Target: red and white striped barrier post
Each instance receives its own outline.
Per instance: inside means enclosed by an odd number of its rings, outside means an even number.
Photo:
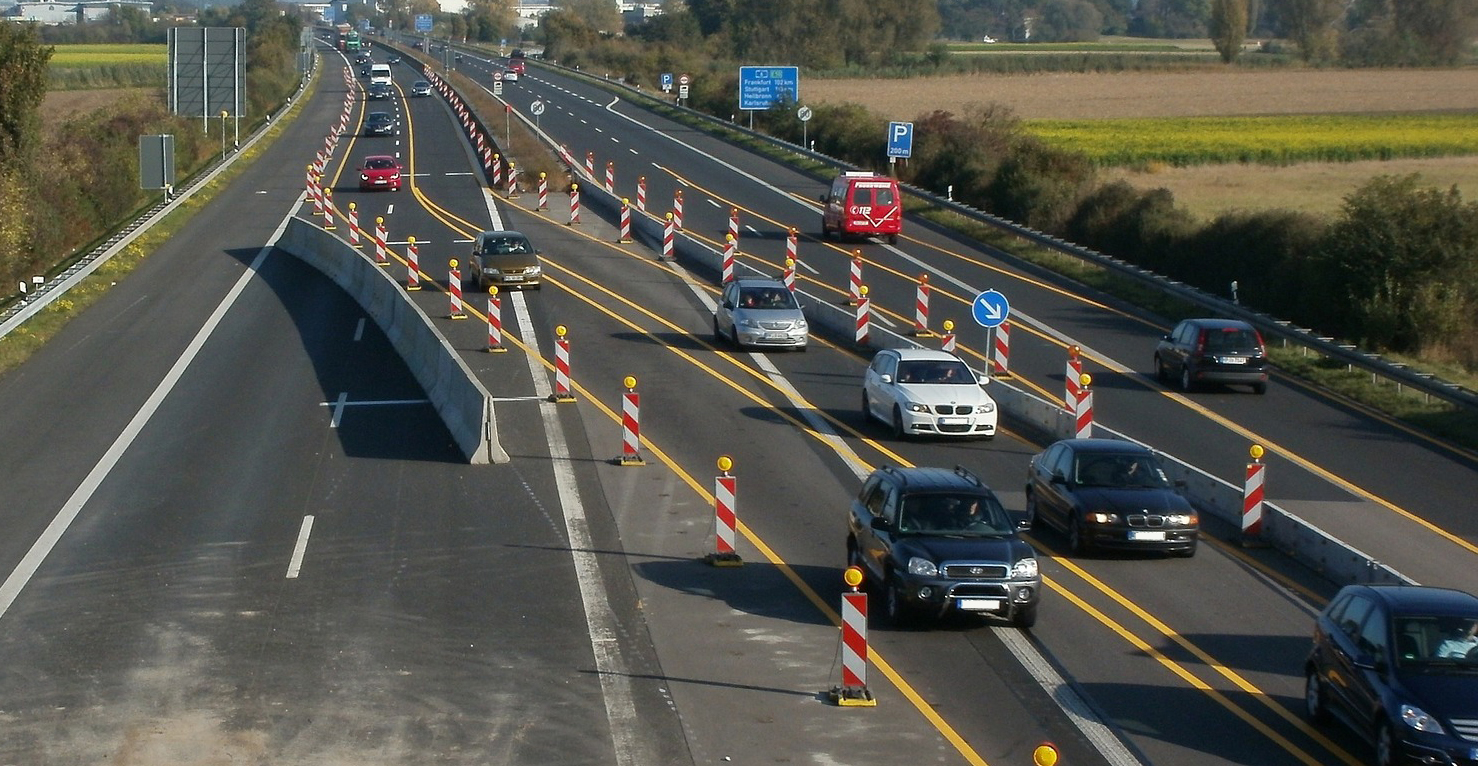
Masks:
[[[462,301],[462,279],[457,259],[450,259],[449,264],[448,291],[450,303],[450,312],[448,318],[455,320],[462,320],[467,318]]]
[[[479,151],[486,171],[491,175],[492,165],[492,152],[490,147],[481,140],[481,136],[479,133]]]
[[[868,297],[868,289],[867,285],[860,285],[859,290],[859,298],[856,307],[856,343],[861,346],[866,344],[870,333],[870,301]]]
[[[334,230],[335,228],[333,213],[332,194],[332,189],[323,189],[324,203],[323,209],[324,221],[323,229],[327,230]]]
[[[794,282],[795,276],[795,260],[787,258],[782,276],[782,280],[786,287],[793,293],[795,290]]]
[[[1009,321],[1003,321],[996,329],[994,344],[994,365],[995,375],[1001,377],[1007,377],[1011,375],[1009,365],[1010,343],[1010,325]]]
[[[799,264],[798,251],[798,229],[792,226],[788,232],[786,247],[786,258],[791,261]]]
[[[868,661],[867,636],[868,612],[868,597],[866,591],[858,591],[864,577],[861,568],[853,566],[844,571],[844,582],[852,589],[842,594],[841,612],[842,622],[841,640],[842,662],[842,684],[831,690],[829,695],[832,702],[840,706],[876,707],[876,701],[866,686],[866,669]]]
[[[927,274],[920,274],[917,281],[915,308],[915,324],[911,334],[917,337],[933,337],[933,333],[928,328],[929,321],[928,317],[929,311],[930,289]]]
[[[623,466],[637,466],[646,465],[639,452],[639,393],[635,390],[638,380],[633,376],[628,376],[623,379],[623,384],[626,389],[622,396],[622,452],[615,462]]]
[[[619,222],[619,235],[618,242],[625,244],[634,242],[631,232],[631,213],[629,199],[622,197]]]
[[[742,559],[738,554],[735,547],[737,523],[736,504],[736,478],[730,472],[733,467],[733,459],[725,454],[716,461],[721,474],[715,479],[715,552],[709,554],[706,558],[711,565],[722,567],[736,567],[744,565]]]
[[[608,194],[614,194],[614,161],[608,161],[605,168],[605,189]]]
[[[376,217],[375,221],[374,242],[375,258],[377,265],[384,267],[389,265],[386,249],[386,231],[383,217]]]
[[[355,202],[350,202],[348,206],[347,221],[349,228],[349,240],[352,247],[359,248],[361,243],[357,211],[357,206]]]
[[[1075,437],[1080,439],[1091,438],[1094,415],[1093,408],[1093,392],[1090,387],[1092,380],[1091,375],[1084,373],[1078,378],[1080,383],[1075,414]]]
[[[733,234],[727,234],[725,244],[722,256],[722,283],[726,284],[734,279],[734,263],[736,251],[736,240]]]
[[[1066,363],[1065,380],[1065,409],[1076,411],[1079,394],[1079,381],[1082,375],[1082,365],[1080,357],[1081,349],[1076,345],[1070,345],[1068,349],[1068,358]]]
[[[511,161],[509,163],[507,177],[506,198],[511,199],[517,199],[520,195],[517,182],[517,173],[515,164]]]
[[[580,205],[579,198],[579,190],[578,183],[572,183],[570,189],[570,216],[567,225],[575,225],[580,223],[579,216]]]
[[[595,178],[594,161],[593,151],[588,151],[585,160],[585,167],[587,174],[592,180]]]
[[[314,216],[321,216],[323,211],[323,190],[321,184],[321,180],[316,174],[310,181],[310,185],[309,189],[314,207]]]
[[[736,207],[731,207],[728,226],[728,235],[736,239],[739,237],[739,213]]]
[[[860,250],[854,250],[850,263],[849,292],[845,305],[858,305],[861,301],[862,271],[863,262]]]
[[[645,213],[646,211],[647,184],[645,176],[640,176],[638,180],[636,202],[638,211]]]
[[[662,247],[660,260],[673,260],[675,225],[674,214],[668,213],[665,218]]]
[[[941,336],[941,350],[950,353],[956,353],[957,343],[956,335],[954,331],[955,326],[953,320],[946,319],[942,324],[943,332]]]
[[[314,179],[315,165],[310,162],[306,167],[306,185],[305,189],[309,200],[313,200],[316,194],[314,188]]]
[[[507,348],[502,343],[501,300],[497,285],[490,285],[488,289],[488,307],[487,311],[488,341],[487,351],[493,353],[507,352]]]
[[[575,398],[572,393],[570,377],[570,342],[567,336],[567,328],[561,323],[555,327],[556,338],[555,377],[555,387],[550,399],[555,402],[574,402]]]
[[[1262,521],[1264,506],[1264,479],[1265,465],[1261,461],[1265,451],[1259,444],[1253,444],[1248,450],[1253,462],[1247,463],[1243,497],[1243,508],[1241,528],[1241,542],[1245,545],[1260,543]]]
[[[680,230],[683,229],[683,194],[681,189],[674,191],[674,201],[673,212],[675,227]]]
[[[538,197],[537,210],[544,210],[548,209],[547,198],[548,187],[547,180],[547,174],[541,171],[539,175],[538,190]]]
[[[494,188],[498,188],[502,186],[502,162],[500,153],[494,153],[492,161],[492,184]]]
[[[419,279],[420,276],[418,258],[418,250],[415,238],[412,236],[407,238],[408,247],[407,250],[407,278],[406,287],[407,291],[417,291],[421,289]]]

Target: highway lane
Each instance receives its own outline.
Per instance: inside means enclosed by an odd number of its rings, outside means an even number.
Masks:
[[[1461,503],[1478,485],[1473,457],[1414,436],[1408,431],[1294,385],[1275,385],[1267,398],[1226,390],[1181,397],[1152,383],[1148,368],[1155,335],[1164,329],[1101,296],[1076,297],[1062,280],[991,259],[995,253],[914,227],[915,240],[895,248],[874,244],[856,245],[868,259],[866,277],[881,309],[893,311],[896,324],[911,323],[912,280],[927,262],[933,276],[935,326],[946,317],[969,329],[966,304],[976,290],[992,286],[1006,291],[1021,314],[1038,321],[1016,326],[1012,369],[1046,396],[1060,396],[1064,339],[1088,348],[1088,370],[1096,375],[1100,419],[1235,481],[1254,440],[1269,446],[1273,499],[1293,502],[1314,521],[1422,580],[1473,588],[1475,576],[1441,562],[1473,552],[1473,521]],[[688,228],[718,245],[731,205],[740,207],[745,228],[741,249],[763,260],[763,269],[776,274],[783,256],[783,228],[817,220],[807,203],[823,187],[811,180],[622,103],[606,108],[615,98],[584,84],[537,67],[533,76],[504,86],[509,102],[522,109],[535,96],[550,104],[540,124],[580,158],[593,145],[599,170],[603,157],[616,157],[619,187],[640,173],[648,177],[649,209],[667,210],[675,177],[686,179]],[[802,240],[802,261],[826,273],[815,291],[838,296],[844,284],[845,249],[827,245],[830,254],[815,256],[818,243]],[[1427,519],[1443,536],[1391,514],[1393,509]],[[1217,440],[1204,439],[1207,417],[1226,435]],[[673,135],[726,164],[684,151]],[[1371,470],[1372,465],[1422,466],[1420,471]],[[654,126],[648,130],[613,112],[632,113]],[[985,338],[963,335],[967,347],[982,348]],[[1057,336],[1044,340],[1032,331],[1039,324]],[[1354,515],[1363,522],[1354,526],[1342,521]]]
[[[301,168],[343,95],[329,80],[291,131],[152,259],[15,374],[0,381],[16,410],[5,418],[6,573],[75,490],[79,513],[29,577],[8,577],[0,637],[8,661],[0,679],[0,761],[22,763],[193,763],[233,754],[261,762],[403,762],[429,752],[449,762],[612,763],[620,754],[587,628],[564,530],[549,515],[559,504],[543,436],[513,428],[509,446],[546,457],[521,466],[466,467],[405,369],[359,309],[327,281],[284,255],[261,250],[301,187]],[[642,762],[678,762],[683,754],[680,730],[664,696],[639,689],[630,695],[624,756]],[[636,606],[612,585],[610,608],[630,673],[651,673]],[[609,525],[596,523],[588,536],[594,546],[610,548]],[[49,418],[52,431],[40,439],[34,421]],[[188,364],[180,356],[194,337],[200,342]]]

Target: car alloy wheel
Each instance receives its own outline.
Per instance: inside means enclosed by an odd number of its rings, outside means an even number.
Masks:
[[[884,605],[885,614],[890,624],[896,627],[904,627],[909,621],[909,616],[906,600],[901,586],[891,574],[885,584]]]
[[[1038,516],[1038,505],[1033,491],[1028,487],[1026,493],[1025,510],[1029,523],[1032,528],[1037,528],[1040,523]]]
[[[1193,390],[1194,384],[1189,366],[1184,366],[1181,371],[1180,380],[1180,387],[1185,392],[1189,392]]]
[[[1382,721],[1378,724],[1375,738],[1376,762],[1379,766],[1394,766],[1395,762],[1396,746],[1389,722]]]
[[[1157,353],[1154,358],[1155,372],[1157,380],[1163,383],[1168,380],[1168,372],[1160,356]]]
[[[1305,699],[1306,713],[1309,719],[1317,723],[1322,723],[1328,720],[1329,716],[1325,701],[1325,693],[1321,679],[1316,671],[1311,670],[1306,674]]]

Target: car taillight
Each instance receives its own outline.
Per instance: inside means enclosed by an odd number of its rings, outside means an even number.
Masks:
[[[1197,341],[1195,349],[1196,353],[1200,353],[1204,352],[1206,343],[1206,333],[1203,329],[1198,335]]]

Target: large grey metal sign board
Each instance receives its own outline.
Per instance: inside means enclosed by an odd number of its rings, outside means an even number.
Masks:
[[[141,189],[163,189],[173,185],[175,180],[174,135],[141,135],[138,140]]]
[[[207,128],[206,120],[219,117],[222,111],[239,120],[245,109],[245,76],[246,54],[243,28],[208,27],[204,28],[172,27],[168,31],[168,92],[170,108],[174,113],[185,116],[199,116]]]

